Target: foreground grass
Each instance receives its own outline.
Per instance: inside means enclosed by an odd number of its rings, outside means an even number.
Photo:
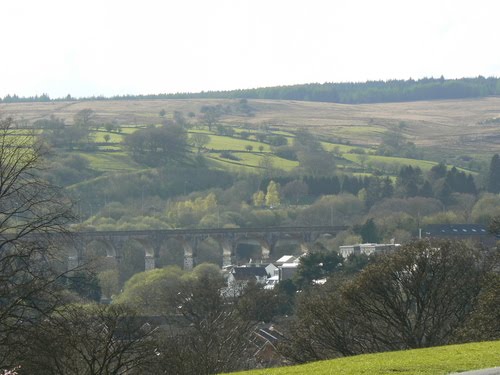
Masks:
[[[278,368],[235,373],[233,374],[258,375],[313,374],[315,375],[338,374],[352,375],[359,374],[375,375],[380,374],[446,374],[470,370],[500,366],[500,341],[487,342],[445,346],[441,347],[364,355],[342,358],[326,361],[321,361],[303,365]]]

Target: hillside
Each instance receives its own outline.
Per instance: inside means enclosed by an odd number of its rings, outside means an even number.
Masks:
[[[275,129],[288,130],[304,128],[340,143],[367,146],[379,145],[381,135],[389,129],[400,128],[405,136],[437,160],[459,154],[486,159],[500,149],[500,135],[498,129],[500,114],[500,97],[489,97],[478,99],[474,99],[351,105],[311,102],[259,100],[249,100],[249,105],[255,110],[254,116],[228,115],[222,118],[222,123],[240,126],[244,124],[256,128],[263,124],[268,124]],[[84,108],[90,108],[95,111],[98,121],[107,122],[114,121],[121,125],[135,125],[156,124],[162,121],[158,114],[163,108],[166,112],[165,118],[171,117],[174,111],[199,113],[202,106],[207,105],[236,103],[234,100],[188,99],[169,99],[171,100],[91,101],[19,103],[0,103],[0,113],[3,117],[10,116],[30,122],[53,115],[63,119],[70,125],[75,113]]]
[[[237,374],[256,375],[309,374],[321,375],[334,374],[356,375],[363,374],[372,375],[394,373],[410,375],[411,374],[448,374],[470,370],[500,366],[500,359],[498,355],[500,348],[500,341],[455,345],[432,348],[363,355],[311,363],[304,365],[271,369],[241,372]]]

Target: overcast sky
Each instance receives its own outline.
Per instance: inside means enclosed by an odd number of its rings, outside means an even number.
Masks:
[[[10,94],[26,96],[48,93],[51,97],[136,94],[209,91],[304,83],[401,79],[444,76],[448,78],[483,76],[500,76],[500,34],[498,30],[500,2],[495,0],[454,1],[426,0],[202,0],[1,0],[0,5],[0,97]]]

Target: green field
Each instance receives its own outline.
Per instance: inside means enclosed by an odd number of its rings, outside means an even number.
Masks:
[[[220,157],[218,154],[212,153],[208,154],[210,158],[219,162],[222,167],[226,164],[231,169],[236,169],[239,167],[244,167],[247,171],[258,172],[260,163],[262,158],[267,154],[263,153],[235,152],[232,154],[241,160],[231,160]],[[273,168],[289,171],[298,166],[298,162],[288,160],[277,157],[273,155],[269,155],[271,159]]]
[[[92,169],[99,171],[106,172],[123,172],[134,171],[143,168],[136,163],[131,159],[129,155],[124,152],[115,152],[111,153],[107,152],[98,152],[81,153],[81,155],[88,159],[90,163]]]
[[[210,137],[210,141],[205,147],[204,155],[217,162],[217,167],[234,171],[241,170],[255,173],[259,171],[259,166],[263,156],[267,155],[271,157],[274,168],[289,171],[298,166],[298,162],[279,158],[272,154],[272,147],[268,144],[251,139],[245,139],[214,134],[206,128],[200,128],[188,131],[190,135],[198,133],[206,134]],[[337,166],[340,170],[351,171],[356,173],[363,172],[363,175],[369,175],[372,169],[382,170],[389,175],[394,175],[400,167],[408,165],[420,168],[426,172],[438,162],[398,157],[390,157],[368,154],[375,149],[370,146],[349,145],[322,141],[321,144],[324,149],[331,152],[338,152],[342,157],[338,158]],[[90,162],[93,169],[102,172],[109,172],[132,171],[142,168],[134,162],[123,146],[123,142],[127,134],[131,134],[139,129],[144,128],[146,125],[127,125],[122,127],[120,132],[110,132],[100,129],[93,132],[93,141],[100,144],[96,152],[81,152]],[[283,135],[289,138],[289,145],[293,140],[293,134],[285,131],[272,131],[267,135]],[[231,160],[220,156],[221,151],[230,151],[240,160]],[[17,137],[22,137],[26,130],[22,129],[13,134]],[[354,149],[363,150],[365,154],[353,153]],[[106,142],[104,136],[109,135],[110,139]],[[459,168],[460,170],[475,174],[473,172]],[[252,147],[252,151],[247,151],[248,146]],[[197,152],[193,147],[191,152]],[[78,153],[81,151],[72,151]]]
[[[205,148],[219,150],[223,150],[246,151],[245,147],[250,144],[253,148],[253,151],[258,151],[259,146],[263,145],[263,152],[271,152],[269,145],[261,143],[256,141],[250,140],[242,140],[244,139],[216,135],[210,134],[210,143]]]
[[[84,153],[98,171],[109,172],[136,170],[138,166],[131,161],[122,145],[125,136],[147,126],[157,126],[165,119],[173,118],[174,111],[195,114],[188,119],[190,127],[189,133],[204,133],[210,135],[210,142],[205,148],[216,151],[205,155],[217,161],[218,167],[236,170],[256,171],[261,147],[266,154],[272,151],[268,144],[258,142],[253,134],[265,132],[269,135],[284,135],[292,145],[295,131],[306,129],[323,140],[321,144],[328,151],[338,151],[344,159],[337,157],[337,167],[348,172],[370,172],[375,169],[384,174],[395,175],[398,168],[404,165],[418,166],[426,172],[438,161],[448,159],[453,164],[459,155],[466,156],[479,163],[488,161],[494,153],[500,152],[497,124],[487,120],[500,117],[500,96],[478,99],[356,105],[278,100],[249,100],[250,105],[255,109],[254,115],[249,117],[232,114],[224,115],[220,120],[221,125],[232,127],[237,134],[245,131],[251,134],[249,139],[216,135],[203,126],[200,111],[206,105],[229,105],[238,101],[207,99],[173,100],[83,101],[44,103],[0,103],[0,110],[3,115],[23,118],[27,125],[53,116],[63,119],[68,125],[72,125],[74,115],[82,109],[91,108],[95,114],[95,121],[100,124],[115,123],[118,131],[106,132],[103,124],[94,134],[94,141],[101,144],[96,154]],[[372,154],[385,132],[398,128],[404,136],[434,161],[378,156]],[[235,162],[219,157],[219,151],[226,150],[237,152],[246,151],[246,146],[253,146],[252,152],[238,155],[241,160]],[[293,169],[297,163],[275,158],[273,167],[288,170]],[[353,149],[363,149],[367,156],[351,153]],[[162,109],[167,112],[162,119],[158,114]],[[102,151],[120,151],[112,156]],[[16,128],[16,133],[23,134],[26,130]],[[107,146],[104,137],[107,133],[110,137]],[[335,140],[335,144],[325,140]],[[477,169],[477,164],[471,167]]]
[[[99,143],[103,143],[106,142],[105,138],[104,138],[106,134],[110,136],[109,143],[119,143],[123,142],[124,137],[125,136],[119,133],[103,131],[101,130],[102,131],[98,131],[94,132],[94,141]]]
[[[320,143],[324,149],[328,151],[332,151],[337,148],[338,148],[339,152],[344,153],[348,153],[354,149],[362,148],[363,149],[367,152],[371,149],[368,147],[363,147],[334,143],[324,142],[324,141]]]
[[[366,160],[365,164],[370,165],[370,163],[377,162],[381,165],[394,166],[398,168],[410,165],[414,167],[419,167],[423,172],[428,171],[434,166],[438,164],[437,162],[429,161],[425,160],[405,158],[399,157],[394,157],[375,155],[366,155],[365,153]],[[348,160],[352,161],[356,163],[361,164],[361,160],[362,156],[358,154],[343,154],[342,157]],[[473,174],[473,175],[478,173],[471,171],[461,168],[456,168],[459,170],[464,172]],[[448,167],[452,167],[450,164]]]
[[[392,103],[350,105],[330,103],[277,100],[249,100],[249,104],[256,110],[254,116],[248,117],[233,115],[224,116],[221,124],[252,132],[260,132],[263,125],[271,125],[275,133],[290,136],[290,132],[300,129],[307,129],[313,133],[328,137],[342,138],[344,143],[348,142],[355,145],[375,146],[380,143],[381,135],[388,130],[401,127],[403,134],[418,147],[434,152],[438,161],[440,155],[475,155],[487,159],[494,153],[500,151],[500,147],[497,141],[498,125],[488,120],[500,117],[500,96],[477,99],[445,100]],[[134,131],[135,127],[160,124],[163,119],[158,116],[159,110],[166,109],[166,118],[172,118],[174,110],[197,115],[189,120],[194,127],[200,123],[199,114],[203,106],[220,104],[224,106],[238,101],[234,100],[199,99],[179,100],[170,100],[77,101],[46,103],[0,103],[0,112],[6,117],[23,118],[28,124],[53,115],[66,121],[70,126],[73,122],[73,116],[82,109],[90,108],[96,113],[96,122],[107,123],[114,122],[120,126],[124,134]]]
[[[409,165],[416,167],[418,167],[424,171],[430,170],[434,166],[438,164],[437,162],[415,159],[396,157],[391,157],[376,155],[368,155],[364,154],[366,158],[366,164],[369,164],[371,162],[375,162],[384,163],[388,165],[395,165],[399,167]],[[349,160],[360,164],[362,156],[358,154],[343,154],[342,157]]]
[[[314,362],[305,365],[232,373],[234,374],[257,375],[284,375],[303,374],[326,375],[336,374],[351,375],[380,375],[384,374],[431,375],[446,374],[470,370],[500,366],[500,341],[454,345],[432,348],[355,356],[325,361]]]

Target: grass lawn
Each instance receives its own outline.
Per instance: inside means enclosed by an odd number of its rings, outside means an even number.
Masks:
[[[110,136],[110,138],[108,142],[113,143],[120,143],[123,141],[124,135],[117,133],[113,132],[109,132],[100,130],[93,133],[94,135],[94,141],[100,143],[106,142],[104,137],[106,134]]]
[[[211,149],[222,150],[226,150],[245,151],[245,147],[248,145],[252,146],[254,151],[258,150],[259,146],[263,146],[263,151],[267,152],[271,151],[269,145],[255,141],[251,140],[245,140],[231,137],[214,135],[210,135],[210,143],[205,148]]]
[[[418,167],[425,171],[430,170],[433,166],[439,164],[436,162],[423,160],[413,159],[398,157],[394,157],[375,155],[369,155],[365,154],[367,163],[374,162],[378,162],[385,163],[389,165],[395,165],[402,166],[411,165],[414,167]],[[357,163],[360,163],[361,156],[358,154],[347,154],[349,153],[341,155],[346,159],[350,160]]]
[[[273,131],[272,134],[275,135],[282,135],[289,138],[295,138],[295,135],[292,133],[285,131]]]
[[[89,160],[92,169],[103,172],[113,172],[134,171],[143,168],[136,163],[124,152],[115,152],[111,153],[101,152],[94,152],[90,153],[81,153],[81,155]]]
[[[248,171],[258,172],[259,168],[259,164],[261,160],[265,155],[257,152],[234,152],[233,154],[241,160],[231,160],[219,157],[219,153],[211,153],[208,155],[212,160],[216,160],[219,162],[219,166],[225,169],[226,165],[230,170],[234,170],[238,168],[238,167],[243,168]],[[273,163],[273,167],[279,169],[289,171],[298,166],[298,162],[288,160],[277,157],[269,153],[269,155]]]
[[[363,149],[367,152],[371,149],[367,147],[365,147],[348,145],[325,142],[324,141],[320,143],[326,151],[332,151],[337,147],[342,154],[347,153],[354,149]]]
[[[120,133],[125,134],[131,134],[140,129],[146,128],[146,126],[144,125],[125,125],[120,127],[121,129]]]
[[[237,173],[239,172],[243,172],[255,174],[259,172],[260,169],[254,166],[243,164],[241,160],[239,161],[234,161],[220,158],[214,155],[206,155],[207,165],[208,167],[212,167],[221,170],[229,171]]]
[[[393,165],[397,165],[399,169],[400,167],[410,165],[413,167],[419,167],[423,172],[430,170],[434,166],[438,164],[437,162],[425,160],[405,158],[401,157],[394,157],[375,155],[366,155],[366,164],[373,162],[386,163],[388,166]],[[359,164],[361,159],[361,155],[355,154],[344,153],[342,157],[348,160],[355,162]],[[471,171],[458,167],[457,167],[458,170],[464,172],[469,173],[474,175],[478,173]],[[452,165],[446,166],[451,170]]]
[[[417,375],[428,375],[446,374],[470,370],[500,366],[500,341],[465,344],[422,349],[364,355],[343,358],[325,361],[314,362],[304,365],[234,373],[232,374],[261,375],[285,375],[301,374],[328,375],[332,374],[355,375],[363,374],[370,375],[394,374]]]

